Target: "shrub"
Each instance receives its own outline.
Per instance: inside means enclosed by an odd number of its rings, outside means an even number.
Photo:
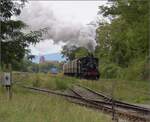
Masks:
[[[62,90],[64,90],[71,86],[73,83],[77,83],[77,79],[72,77],[68,77],[64,76],[66,77],[63,76],[61,77],[56,77],[54,81],[56,85],[56,88]]]
[[[68,82],[63,79],[55,79],[55,81],[57,89],[63,90],[68,88]]]
[[[137,58],[131,61],[132,63],[129,64],[128,67],[124,68],[121,67],[116,64],[113,63],[101,64],[100,69],[102,79],[103,78],[115,78],[119,79],[134,80],[149,80],[150,78],[150,67],[149,60],[148,58],[142,59],[144,58]]]
[[[148,79],[149,73],[149,64],[147,63],[147,59],[136,59],[133,61],[132,62],[124,71],[124,75],[125,74],[124,78],[130,80],[144,80]]]
[[[122,71],[121,67],[120,67],[115,64],[111,63],[109,64],[105,64],[101,65],[100,71],[101,73],[101,77],[104,78],[116,78],[120,77]]]
[[[37,73],[36,78],[33,82],[32,85],[35,87],[40,87],[41,86],[40,79],[39,73],[38,75]]]

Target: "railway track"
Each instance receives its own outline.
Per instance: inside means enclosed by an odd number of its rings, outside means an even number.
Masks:
[[[114,112],[112,108],[112,100],[110,100],[110,98],[100,93],[94,91],[86,87],[78,86],[79,87],[90,92],[95,95],[99,96],[100,97],[104,97],[104,100],[100,100],[88,98],[89,97],[85,96],[82,94],[76,89],[71,88],[70,87],[69,92],[65,93],[63,92],[50,90],[33,87],[28,86],[18,85],[26,89],[34,90],[35,91],[39,92],[48,93],[65,97],[66,98],[73,103],[77,104],[94,109],[99,110],[106,113],[112,114]],[[150,110],[146,108],[141,107],[133,105],[119,101],[114,101],[116,102],[115,104],[117,108],[116,110],[115,108],[115,115],[116,115],[120,118],[128,120],[134,122],[150,122],[150,119],[148,115],[150,115]]]
[[[117,100],[115,100],[113,101],[115,104],[115,106],[120,107],[121,107],[133,110],[139,112],[141,112],[145,114],[150,114],[150,109],[143,107],[139,106],[129,103]],[[97,92],[87,87],[79,85],[77,85],[77,86],[82,88],[92,93],[97,95],[98,96],[102,98],[106,101],[108,101],[109,104],[113,104],[112,103],[112,98],[105,95],[99,92]],[[95,102],[100,102],[98,100]]]
[[[149,109],[137,106],[135,107],[134,105],[128,104],[127,103],[123,104],[125,102],[122,102],[122,104],[116,104],[115,102],[115,114],[120,117],[123,118],[130,120],[134,122],[140,122],[145,121],[149,122],[150,121],[149,114],[150,116],[150,111]],[[108,113],[112,113],[113,112],[112,109],[112,100],[111,102],[107,100],[105,101],[100,100],[88,99],[88,101],[85,101],[89,104],[93,106],[93,105],[98,106],[100,106],[99,110],[100,109],[107,111]],[[81,91],[78,91],[78,89],[70,89],[74,94],[80,97],[85,100],[87,100],[86,95],[84,96]],[[91,90],[94,92],[91,92],[95,94],[95,91]],[[102,95],[106,97],[106,96],[102,94],[99,96],[101,97],[101,95]],[[82,88],[84,87],[79,86]],[[83,103],[79,103],[82,104],[83,106]],[[117,102],[120,103],[120,102],[121,101]],[[108,97],[107,98],[108,100]]]

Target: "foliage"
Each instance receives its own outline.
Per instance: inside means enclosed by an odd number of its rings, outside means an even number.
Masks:
[[[1,17],[1,21],[0,19],[1,27],[1,63],[4,64],[12,64],[12,65],[15,70],[16,65],[21,62],[25,55],[25,54],[29,53],[29,50],[27,48],[30,44],[34,44],[38,42],[42,39],[41,37],[43,33],[45,30],[44,29],[36,31],[32,31],[28,33],[26,33],[22,31],[26,26],[26,24],[19,20],[16,20],[12,19],[12,17],[20,15],[22,7],[24,7],[25,3],[25,0],[16,1],[8,0],[2,0],[1,3],[1,13],[0,11]]]
[[[112,2],[111,6],[102,6],[98,7],[100,8],[99,14],[101,14],[108,19],[109,18],[111,18],[108,23],[107,21],[99,23],[99,27],[97,29],[97,40],[99,44],[96,49],[95,54],[99,58],[101,62],[100,63],[103,71],[102,72],[103,76],[106,76],[111,78],[113,74],[108,75],[108,72],[113,72],[111,71],[119,72],[116,70],[120,69],[124,71],[124,72],[129,71],[131,75],[130,71],[141,73],[143,72],[143,69],[141,65],[141,61],[145,63],[142,65],[148,65],[148,62],[145,62],[146,61],[149,54],[149,39],[148,41],[149,33],[149,19],[148,21],[149,15],[149,1],[145,0],[143,1],[129,0],[127,1],[117,0]],[[136,79],[140,79],[144,77],[136,75],[135,76],[131,76]],[[136,65],[139,66],[139,69],[133,68],[137,66],[132,66],[133,64],[137,59]],[[117,78],[120,74],[113,76]],[[106,63],[110,63],[109,65],[105,65]],[[141,58],[142,61],[137,60]]]
[[[19,71],[26,72],[36,73],[41,72],[46,73],[50,72],[51,68],[57,68],[59,72],[60,70],[61,72],[63,65],[62,67],[63,63],[64,62],[50,61],[52,62],[48,61],[43,63],[40,63],[38,64],[31,61],[28,56],[25,56],[20,62],[16,62],[16,64],[14,68],[15,68],[15,71]]]
[[[80,47],[76,49],[75,52],[75,58],[79,58],[89,55],[89,53],[87,49],[83,47]]]
[[[33,81],[33,86],[36,87],[40,87],[40,75],[38,74],[37,73],[35,81]]]
[[[42,72],[46,72],[44,73],[49,72],[50,72],[50,69],[55,67],[56,68],[60,71],[62,70],[62,64],[56,61],[50,61],[52,62],[48,61],[50,62],[46,62],[38,64],[39,66],[39,71]]]
[[[55,80],[57,88],[61,90],[67,89],[68,87],[68,83],[66,83],[66,81],[59,79],[57,79]]]
[[[70,46],[64,45],[63,48],[62,52],[60,53],[64,54],[62,55],[68,59],[66,60],[73,60],[73,59],[82,57],[88,55],[88,50],[86,48],[82,47]]]
[[[130,65],[125,69],[123,75],[124,73],[124,78],[131,80],[144,80],[142,79],[146,80],[149,79],[149,73],[150,69],[149,71],[150,67],[149,64],[146,59],[144,60],[140,58],[141,59],[135,59],[137,60],[134,59]]]
[[[109,63],[110,64],[105,64],[101,65],[100,71],[101,73],[101,77],[104,78],[108,78],[106,79],[111,78],[118,78],[122,77],[120,76],[122,73],[122,68],[120,67],[115,64]]]

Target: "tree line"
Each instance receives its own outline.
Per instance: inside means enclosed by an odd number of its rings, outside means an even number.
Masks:
[[[102,14],[104,17],[111,18],[110,22],[105,22],[107,21],[101,22],[100,21],[99,26],[97,29],[97,38],[99,45],[96,49],[95,54],[100,59],[101,63],[102,78],[103,77],[118,78],[137,79],[148,79],[149,77],[150,66],[149,63],[149,18],[150,14],[149,10],[150,2],[147,0],[139,1],[141,0],[129,0],[125,1],[123,0],[116,0],[112,2],[111,3],[111,7],[105,6],[100,6],[99,9],[99,14]]]

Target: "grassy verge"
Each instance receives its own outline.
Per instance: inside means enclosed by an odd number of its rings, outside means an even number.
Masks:
[[[68,86],[69,88],[71,84],[75,83],[78,79],[70,77],[63,76],[62,74],[56,75],[49,74],[45,74],[39,73],[41,74],[29,74],[23,75],[25,74],[21,75],[13,75],[15,76],[13,78],[15,82],[23,84],[30,85],[37,87],[41,87],[55,90],[64,90],[68,88]]]
[[[150,104],[150,98],[149,94],[150,88],[150,82],[148,81],[136,81],[120,80],[110,80],[100,79],[102,80],[90,82],[86,80],[79,81],[81,82],[79,83],[85,86],[89,87],[97,91],[103,92],[104,93],[108,95],[109,96],[111,96],[112,92],[112,87],[113,81],[115,84],[114,95],[117,99],[133,103],[148,104]]]
[[[111,117],[103,114],[99,112],[95,111],[70,103],[61,97],[50,95],[49,97],[49,95],[34,93],[18,87],[14,85],[13,88],[13,99],[10,101],[8,101],[5,94],[5,90],[1,87],[0,88],[0,122],[111,122]]]
[[[63,76],[62,74],[57,75],[45,74],[26,74],[26,76],[22,75],[16,76],[14,76],[14,80],[20,82],[21,80],[21,83],[39,87],[41,87],[56,90],[64,90],[74,84],[80,84],[86,86],[87,86],[93,89],[104,93],[108,95],[111,95],[112,87],[113,82],[115,82],[115,90],[114,94],[117,99],[126,101],[134,103],[149,104],[150,104],[150,99],[149,95],[150,87],[150,82],[148,81],[138,81],[120,80],[112,80],[101,79],[97,81],[93,81],[82,79],[78,79],[76,78]]]

